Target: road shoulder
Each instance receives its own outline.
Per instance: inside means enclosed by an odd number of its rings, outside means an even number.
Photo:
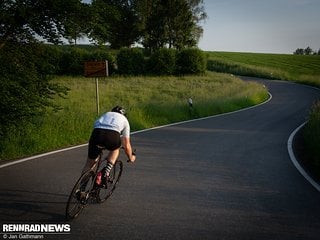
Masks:
[[[288,143],[288,150],[291,160],[297,169],[306,179],[308,181],[320,192],[320,179],[315,173],[310,163],[310,158],[307,153],[304,137],[303,139],[303,130],[305,126],[305,123],[304,123],[298,127],[291,135],[289,138]]]

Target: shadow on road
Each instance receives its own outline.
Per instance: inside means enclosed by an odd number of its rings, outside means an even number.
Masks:
[[[62,194],[49,192],[31,191],[24,190],[20,189],[0,189],[0,221],[4,223],[11,222],[54,222],[56,223],[65,221],[64,208],[65,210],[66,203],[68,196],[67,194]]]

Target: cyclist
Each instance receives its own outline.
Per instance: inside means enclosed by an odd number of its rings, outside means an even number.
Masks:
[[[115,106],[111,111],[104,114],[95,121],[93,130],[89,141],[88,154],[88,158],[82,172],[83,173],[90,169],[98,159],[98,157],[102,150],[105,149],[109,150],[107,158],[107,164],[106,171],[105,175],[108,176],[117,159],[119,155],[120,148],[122,145],[124,149],[129,161],[134,163],[137,157],[133,154],[130,139],[130,126],[128,121],[125,115],[125,109],[119,106]]]

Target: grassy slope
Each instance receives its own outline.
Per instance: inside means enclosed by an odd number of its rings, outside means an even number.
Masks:
[[[301,55],[277,54],[244,53],[224,52],[208,52],[208,67],[214,70],[242,75],[246,75],[276,79],[288,80],[303,83],[320,87],[320,55],[305,56]]]
[[[127,107],[128,115],[133,130],[142,129],[164,124],[231,111],[259,103],[267,98],[267,91],[261,85],[254,83],[248,83],[226,74],[208,73],[207,75],[201,76],[173,77],[112,77],[99,80],[100,100],[101,113],[118,104]],[[2,154],[1,159],[15,158],[49,150],[86,142],[90,134],[93,122],[96,117],[95,88],[95,80],[81,77],[58,77],[55,81],[67,86],[71,89],[67,99],[58,98],[54,101],[63,107],[59,112],[48,111],[47,115],[44,119],[40,119],[36,127],[29,127],[26,134],[13,134],[11,139],[7,140],[6,152]],[[194,111],[190,113],[187,102],[188,97],[193,97]]]

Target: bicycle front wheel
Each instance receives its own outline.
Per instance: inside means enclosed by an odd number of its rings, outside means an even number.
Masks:
[[[87,203],[88,200],[94,183],[94,179],[95,173],[92,171],[88,171],[81,176],[76,183],[73,188],[68,199],[66,210],[66,218],[67,220],[71,220],[77,217],[83,209]]]
[[[116,161],[116,162],[111,171],[105,187],[97,189],[97,200],[99,203],[103,202],[111,196],[117,185],[120,179],[122,172],[123,168],[123,164],[122,161]]]

